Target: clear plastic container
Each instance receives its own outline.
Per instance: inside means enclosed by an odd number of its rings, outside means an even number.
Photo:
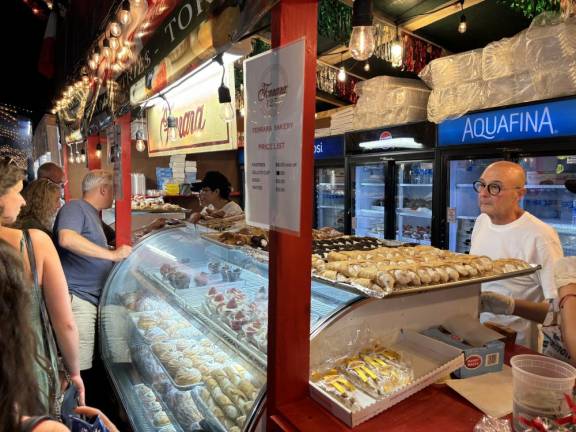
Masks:
[[[572,395],[572,391],[576,377],[576,369],[568,364],[559,360],[539,355],[516,355],[511,360],[513,379],[513,422],[515,431],[523,431],[528,428],[520,422],[520,416],[529,419],[536,417],[558,418],[565,416],[571,412],[564,398],[565,394]]]

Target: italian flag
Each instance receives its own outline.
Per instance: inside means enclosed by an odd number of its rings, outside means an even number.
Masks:
[[[57,16],[56,11],[51,11],[48,20],[40,53],[38,65],[38,71],[47,78],[51,78],[54,76],[55,68],[55,50],[56,38]]]

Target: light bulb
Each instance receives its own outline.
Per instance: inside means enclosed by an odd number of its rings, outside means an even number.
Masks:
[[[102,147],[100,143],[99,142],[96,146],[96,149],[95,154],[96,158],[101,159],[102,149]]]
[[[103,41],[103,46],[101,51],[103,56],[109,59],[111,54],[110,43],[107,37]]]
[[[346,80],[346,71],[343,65],[339,70],[337,77],[338,81],[343,82],[347,81]]]
[[[98,47],[96,47],[92,55],[92,60],[97,64],[99,63],[100,59],[100,51]]]
[[[353,58],[358,61],[362,61],[366,60],[372,56],[375,49],[374,28],[371,26],[359,26],[353,27],[350,39],[349,46],[350,51]]]
[[[144,152],[146,148],[146,145],[144,139],[144,135],[142,131],[140,130],[139,129],[136,133],[136,150],[139,152]]]
[[[462,34],[466,32],[467,30],[467,23],[466,18],[464,14],[462,14],[460,18],[460,22],[458,28],[458,32]]]
[[[391,63],[393,67],[399,67],[402,65],[403,55],[403,47],[399,37],[392,42],[391,49]]]
[[[120,36],[122,31],[121,26],[118,22],[114,21],[113,20],[110,24],[109,28],[110,30],[110,34],[115,37],[116,37]]]
[[[79,163],[83,162],[81,160],[81,154],[80,156],[79,152],[77,152],[75,158],[75,162],[79,164]]]
[[[122,4],[121,10],[119,11],[118,16],[119,21],[124,25],[126,25],[130,20],[131,15],[130,12],[130,3],[128,0],[124,0]]]
[[[74,163],[75,161],[74,155],[71,151],[68,159],[69,163]]]
[[[92,71],[97,69],[97,64],[92,58],[88,60],[88,65]]]
[[[119,43],[118,38],[114,37],[110,37],[109,40],[110,48],[113,50],[117,50],[119,47]]]
[[[363,69],[365,70],[363,71],[369,72],[370,70],[370,66],[369,62],[366,62],[364,65]]]
[[[86,163],[86,155],[84,151],[85,150],[83,150],[80,157],[81,161],[81,163]]]
[[[223,103],[220,105],[220,109],[219,114],[221,119],[227,122],[231,122],[234,119],[235,115],[235,111],[230,102],[226,102],[228,103]]]
[[[167,120],[168,132],[168,140],[172,142],[176,141],[178,136],[177,126],[177,122],[176,118],[170,115],[169,115]]]

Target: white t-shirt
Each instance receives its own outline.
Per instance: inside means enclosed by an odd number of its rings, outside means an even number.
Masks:
[[[482,291],[492,291],[517,298],[533,301],[541,301],[545,299],[555,299],[557,295],[557,290],[554,279],[554,263],[564,255],[557,232],[551,227],[529,213],[525,211],[521,217],[513,222],[505,225],[494,225],[486,214],[481,214],[476,220],[472,234],[470,254],[477,255],[485,255],[493,259],[506,258],[517,258],[532,264],[540,264],[543,269],[530,275],[486,283],[482,285]],[[529,321],[513,316],[495,315],[486,313],[481,315],[481,321],[494,321],[510,327],[518,332],[517,343],[527,346],[533,349],[537,349],[537,326]]]
[[[224,212],[224,218],[227,217],[235,216],[243,214],[243,210],[235,201],[230,201],[219,210]],[[201,213],[207,220],[213,218],[207,214],[206,209],[215,210],[215,209],[212,204],[202,209]]]

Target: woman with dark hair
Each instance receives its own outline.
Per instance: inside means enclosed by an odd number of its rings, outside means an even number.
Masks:
[[[25,287],[25,282],[22,269],[22,263],[15,250],[9,243],[0,239],[0,313],[3,318],[0,322],[0,396],[0,431],[10,431],[25,430],[29,423],[35,422],[34,432],[56,432],[69,430],[62,424],[44,417],[32,418],[26,417],[38,415],[44,412],[40,398],[38,384],[35,379],[33,363],[31,355],[36,349],[35,336],[29,321],[30,297]],[[91,416],[99,415],[111,431],[116,430],[113,424],[98,410],[87,407],[80,407],[76,413]]]
[[[205,175],[200,185],[200,203],[203,207],[202,211],[198,213],[193,213],[190,219],[193,223],[197,223],[201,219],[207,219],[222,218],[241,215],[243,214],[242,208],[236,203],[230,200],[231,185],[227,178],[219,172],[215,171],[208,171]]]
[[[32,182],[23,190],[22,195],[26,202],[26,204],[22,209],[13,227],[20,229],[38,229],[44,232],[52,238],[52,232],[54,221],[60,207],[61,189],[59,185],[47,179],[40,179]]]
[[[9,161],[0,161],[0,239],[5,241],[21,254],[26,284],[31,301],[31,306],[26,316],[36,336],[36,349],[28,353],[34,359],[33,366],[39,388],[41,401],[45,413],[55,413],[58,408],[58,399],[61,394],[55,349],[49,349],[52,341],[46,334],[50,327],[54,332],[66,369],[79,392],[81,405],[84,405],[84,385],[79,373],[79,340],[77,327],[72,313],[67,284],[57,252],[50,238],[41,231],[33,229],[28,232],[6,227],[15,222],[20,210],[26,204],[20,192],[23,187],[24,171]],[[49,320],[42,321],[42,299],[44,300]]]

